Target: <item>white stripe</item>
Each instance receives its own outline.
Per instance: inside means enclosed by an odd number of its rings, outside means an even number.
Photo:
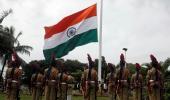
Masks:
[[[83,20],[77,24],[74,25],[69,27],[65,30],[62,32],[58,33],[47,39],[45,39],[44,48],[44,50],[49,49],[51,49],[57,46],[66,42],[70,39],[74,37],[68,37],[67,34],[67,30],[72,27],[76,28],[77,32],[76,31],[76,35],[81,34],[89,30],[93,29],[97,29],[97,17],[95,16],[84,20]]]

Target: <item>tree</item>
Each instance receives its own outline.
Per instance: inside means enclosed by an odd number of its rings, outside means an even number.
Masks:
[[[18,42],[18,38],[22,35],[22,32],[19,32],[15,38],[14,34],[15,36],[15,29],[12,25],[9,29],[8,27],[3,28],[1,33],[0,40],[0,51],[1,55],[5,55],[2,57],[4,57],[4,61],[1,74],[0,76],[2,76],[2,72],[3,73],[6,62],[6,60],[10,60],[11,56],[11,55],[14,51],[18,53],[25,54],[31,55],[30,54],[30,50],[34,49],[33,48],[29,46],[25,45],[21,45],[19,41]]]
[[[170,71],[168,69],[170,65],[170,58],[167,58],[163,64],[162,65],[162,71],[164,75],[164,78],[170,78]]]
[[[11,12],[12,14],[12,9],[10,9],[6,11],[3,11],[3,13],[0,17],[0,25],[3,21],[5,17],[6,18]]]
[[[9,55],[10,56],[13,52],[14,51],[18,53],[25,54],[31,55],[30,54],[30,50],[34,49],[33,48],[29,46],[25,45],[21,45],[18,39],[22,34],[22,32],[19,32],[16,36],[15,38],[15,29],[12,25],[11,27],[7,28],[9,27],[4,27],[2,30],[0,38],[0,48],[1,46],[0,50],[1,54]]]
[[[5,40],[8,36],[8,34],[6,32],[6,27],[5,29],[3,25],[1,25],[1,24],[6,17],[11,13],[12,13],[12,9],[10,9],[6,11],[3,11],[2,15],[0,17],[0,56],[1,58],[6,51],[6,48],[4,48],[5,44],[6,44],[7,40]],[[6,33],[6,34],[5,35],[5,33]]]
[[[79,62],[78,60],[66,60],[64,63],[64,65],[67,70],[68,71],[72,72],[83,71],[84,64]]]
[[[129,69],[130,73],[130,74],[134,74],[136,71],[135,64],[131,63],[127,63],[127,68]]]
[[[25,45],[21,45],[18,39],[22,34],[22,32],[19,32],[16,36],[15,38],[15,28],[12,26],[8,28],[9,27],[3,27],[1,24],[0,33],[0,55],[1,55],[0,57],[4,57],[4,61],[1,74],[0,76],[2,76],[2,74],[4,69],[5,63],[6,65],[6,60],[10,60],[11,56],[11,55],[14,51],[18,53],[25,54],[31,55],[30,54],[30,50],[34,49],[30,46]]]

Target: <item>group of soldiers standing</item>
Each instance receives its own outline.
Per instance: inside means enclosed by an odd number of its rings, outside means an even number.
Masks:
[[[73,84],[74,79],[71,75],[64,70],[64,66],[62,62],[58,60],[56,61],[54,56],[52,56],[52,61],[51,59],[50,67],[46,69],[45,68],[44,75],[39,69],[41,68],[37,67],[34,67],[38,69],[35,74],[34,73],[31,79],[31,82],[33,91],[32,96],[33,94],[33,100],[41,100],[41,98],[43,94],[43,88],[44,90],[45,100],[71,100],[71,97],[73,86],[72,82]]]
[[[135,73],[131,76],[129,69],[126,66],[126,62],[122,53],[120,56],[120,63],[119,67],[120,67],[117,71],[113,64],[109,63],[108,64],[108,68],[109,66],[110,73],[107,74],[106,81],[106,90],[108,90],[108,92],[109,100],[129,100],[131,90],[132,90],[133,96],[133,100],[144,100],[143,95],[144,97],[143,92],[144,82],[145,84],[144,78],[141,73],[141,65],[137,63],[135,64],[136,73]],[[150,55],[151,63],[151,68],[148,70],[146,78],[147,89],[147,93],[149,97],[148,99],[151,100],[163,100],[162,90],[163,88],[163,81],[162,74],[160,70],[160,66],[156,58],[152,55]],[[92,58],[88,55],[89,64],[89,68],[85,69],[83,74],[82,75],[82,89],[84,97],[84,100],[96,100],[98,88],[98,85],[97,72],[95,69],[94,62],[90,59]]]
[[[141,93],[143,93],[144,83],[145,83],[144,78],[141,73],[141,65],[137,63],[135,64],[136,73],[132,74],[132,77],[130,73],[130,72],[126,66],[126,63],[123,54],[121,54],[120,59],[120,68],[116,71],[114,66],[110,63],[108,63],[108,66],[110,70],[110,72],[107,76],[106,78],[107,82],[106,83],[108,87],[109,99],[110,100],[129,100],[131,90],[132,90],[133,98],[133,100],[144,100],[143,96],[145,96]],[[149,97],[148,99],[151,100],[163,100],[163,96],[162,92],[163,86],[163,81],[162,74],[160,71],[160,66],[156,58],[152,55],[150,55],[151,63],[151,67],[148,71],[147,73],[146,80],[147,93]]]
[[[39,63],[38,62],[33,64],[32,65],[35,71],[31,78],[32,96],[32,100],[40,100],[42,99],[42,95],[45,95],[45,100],[71,100],[71,98],[73,87],[74,78],[69,73],[64,70],[64,65],[62,61],[57,60],[56,61],[54,56],[52,56],[51,59],[50,65],[47,69],[43,70],[41,68]],[[144,78],[141,73],[141,68],[140,64],[136,63],[136,73],[135,73],[131,76],[130,72],[126,66],[126,62],[122,53],[120,56],[120,67],[117,71],[112,63],[108,63],[108,65],[110,72],[107,76],[106,79],[106,84],[109,96],[109,100],[129,100],[129,96],[132,89],[133,95],[133,100],[143,100],[143,96],[142,92],[144,85]],[[9,63],[8,68],[6,72],[6,86],[7,100],[19,100],[19,93],[21,81],[22,71],[23,70],[18,67],[21,65],[21,61],[18,58],[17,54],[13,52],[12,57],[12,61]],[[82,93],[84,97],[84,100],[97,100],[97,92],[99,89],[99,85],[97,72],[95,68],[96,66],[92,60],[92,58],[88,54],[88,59],[89,63],[87,67],[82,74],[81,83],[81,87]],[[163,81],[162,76],[160,70],[160,66],[156,58],[152,55],[150,55],[151,63],[152,67],[148,70],[146,78],[147,90],[147,92],[149,96],[149,100],[161,100],[162,97],[161,90],[163,87]]]
[[[45,96],[45,100],[71,100],[71,96],[73,88],[73,83],[74,79],[69,73],[64,70],[64,66],[62,62],[62,61],[57,60],[56,61],[54,56],[53,55],[49,67],[43,71],[40,66],[40,63],[38,62],[31,64],[31,68],[32,66],[34,70],[34,73],[31,78],[31,86],[32,96],[32,100],[42,100],[42,96],[44,95]],[[6,87],[6,91],[7,97],[6,95],[6,100],[20,100],[19,94],[21,79],[22,73],[22,69],[18,68],[21,64],[17,54],[15,52],[13,55],[12,53],[12,58],[14,58],[9,64],[6,73],[6,83],[5,81]]]

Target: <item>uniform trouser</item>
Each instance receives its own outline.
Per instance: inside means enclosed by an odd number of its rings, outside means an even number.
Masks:
[[[118,96],[118,100],[128,100],[129,99],[128,96],[129,96],[128,89],[129,88],[125,87],[123,88],[119,88]]]
[[[6,91],[6,100],[9,100],[11,92],[9,88],[7,88]]]
[[[112,93],[109,93],[109,100],[115,100],[115,95],[112,91]]]
[[[59,90],[60,90],[59,94],[60,92],[59,96],[59,100],[67,100],[67,84],[61,84]]]
[[[72,95],[67,95],[67,100],[72,100]]]
[[[112,85],[108,87],[108,90],[109,100],[115,100],[115,89],[113,85]]]
[[[96,88],[95,84],[90,84],[90,86],[89,90],[86,91],[90,93],[86,93],[88,94],[85,98],[84,100],[96,100]]]
[[[72,94],[73,90],[72,85],[69,85],[68,83],[67,95],[67,100],[72,100]]]
[[[45,100],[56,100],[56,91],[57,93],[56,88],[55,86],[45,86]]]
[[[141,88],[135,88],[133,91],[133,100],[141,100]]]
[[[7,100],[17,100],[17,91],[18,93],[17,88],[13,88],[9,90],[8,89],[7,96]]]
[[[158,88],[153,88],[151,92],[150,94],[149,92],[149,100],[161,100],[160,91],[160,89]]]
[[[41,97],[42,93],[41,95],[42,91],[42,89],[40,88],[33,88],[32,99],[33,100],[41,100],[42,98],[41,99],[42,95]]]

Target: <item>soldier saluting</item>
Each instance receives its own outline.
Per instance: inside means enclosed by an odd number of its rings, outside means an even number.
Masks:
[[[82,82],[86,82],[82,84],[85,84],[85,89],[83,89],[84,95],[84,100],[97,100],[96,91],[97,93],[98,87],[98,81],[97,72],[94,67],[95,67],[94,63],[91,58],[89,54],[88,53],[89,68],[85,70],[82,76],[82,80],[83,78]]]
[[[152,55],[150,55],[151,63],[152,68],[149,70],[148,70],[146,78],[147,82],[149,96],[149,100],[161,100],[161,91],[163,87],[163,83],[162,74],[159,69],[160,66],[156,58]]]
[[[131,82],[132,87],[133,91],[133,100],[142,100],[142,88],[143,78],[141,73],[140,72],[141,67],[140,64],[136,63],[135,68],[136,66],[136,73],[132,75]]]
[[[116,83],[115,85],[116,79],[116,72],[115,74],[116,70],[115,72],[115,66],[113,64],[109,63],[108,64],[108,68],[109,66],[110,73],[108,73],[106,78],[108,90],[109,96],[109,100],[115,100],[115,94],[116,96],[115,92],[116,88],[115,90],[116,86]]]
[[[6,72],[7,84],[7,100],[20,100],[19,93],[20,87],[20,85],[21,81],[20,83],[22,72],[21,68],[20,70],[19,68],[21,64],[21,61],[15,51],[12,55],[12,58],[11,67],[8,68]]]
[[[49,66],[49,68],[45,70],[45,77],[46,81],[45,88],[45,100],[56,100],[57,96],[58,86],[58,77],[59,69],[58,71],[57,66],[54,54],[53,54],[51,58],[50,68]]]
[[[129,81],[130,74],[129,70],[124,66],[126,65],[125,62],[126,64],[124,57],[124,56],[122,53],[120,56],[120,68],[117,73],[116,78],[116,94],[117,94],[115,98],[115,100],[118,95],[118,100],[127,100],[129,99],[128,95],[129,97],[128,92],[129,88],[130,80]]]

